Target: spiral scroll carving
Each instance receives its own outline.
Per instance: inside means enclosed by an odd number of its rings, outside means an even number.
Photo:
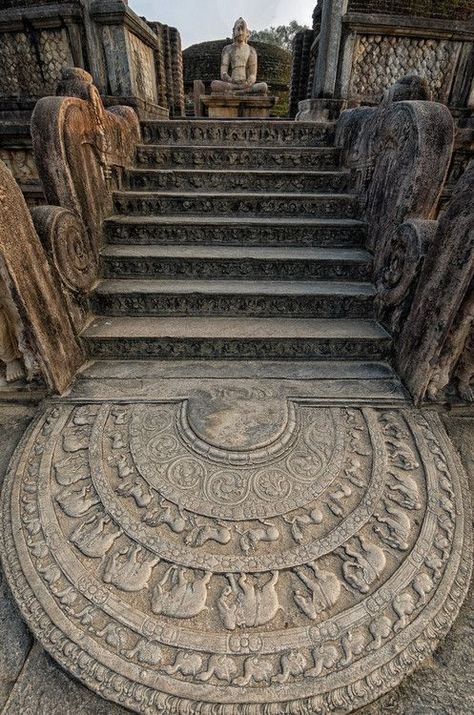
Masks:
[[[72,211],[58,207],[45,206],[34,209],[32,213],[35,226],[63,284],[74,293],[86,294],[91,290],[97,278],[98,272],[98,259],[92,248],[86,228],[81,219]]]

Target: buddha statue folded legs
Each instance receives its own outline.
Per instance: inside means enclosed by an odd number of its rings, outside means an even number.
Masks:
[[[254,94],[267,95],[269,89],[267,83],[264,82],[256,83],[252,85],[242,84],[238,84],[230,82],[226,82],[221,80],[212,81],[211,88],[212,93],[217,94],[227,94],[229,93],[237,95],[250,94]]]

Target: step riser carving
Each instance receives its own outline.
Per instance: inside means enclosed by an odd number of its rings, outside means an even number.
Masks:
[[[128,178],[128,187],[133,190],[157,190],[168,191],[181,190],[186,192],[195,191],[208,191],[212,190],[221,191],[252,192],[256,191],[269,192],[334,193],[348,191],[350,184],[348,173],[322,173],[318,175],[299,173],[294,176],[288,173],[259,175],[244,172],[235,174],[227,173],[194,172],[152,173],[131,172]]]
[[[237,196],[163,196],[142,197],[129,194],[124,196],[116,195],[114,199],[116,213],[124,215],[154,216],[159,215],[190,215],[259,217],[302,218],[338,218],[351,219],[357,216],[357,200],[344,197],[332,197],[320,195],[316,198],[302,195],[289,198],[285,197],[263,195],[241,198]]]
[[[278,148],[266,149],[256,146],[251,148],[203,147],[188,147],[140,146],[137,150],[137,168],[203,168],[210,169],[241,168],[245,170],[252,169],[267,169],[332,170],[338,168],[341,154],[338,150],[329,148],[309,150],[303,150],[295,148],[287,149]]]
[[[386,358],[390,350],[390,340],[371,341],[367,340],[327,339],[242,339],[199,338],[193,339],[149,339],[131,338],[117,340],[91,337],[83,339],[90,356],[97,359],[254,359],[322,359],[326,360],[337,359],[361,359],[378,360]]]
[[[371,277],[371,267],[369,263],[355,262],[320,261],[316,260],[280,261],[249,259],[234,260],[214,258],[208,259],[196,257],[189,258],[175,257],[168,258],[158,257],[119,257],[103,256],[103,274],[105,278],[151,278],[174,279],[198,279],[211,280],[215,279],[258,280],[338,280],[369,281]]]
[[[272,123],[256,121],[222,122],[203,121],[185,122],[175,121],[171,122],[142,122],[142,140],[148,144],[166,144],[173,145],[177,144],[216,145],[231,145],[235,144],[265,146],[286,146],[291,145],[296,147],[325,146],[332,143],[334,138],[334,128],[326,125],[306,125],[302,123]]]
[[[340,295],[322,296],[271,296],[257,293],[250,295],[229,295],[216,293],[212,295],[152,294],[137,293],[131,294],[95,294],[92,299],[92,309],[96,314],[115,316],[199,317],[240,317],[244,316],[265,318],[270,317],[315,318],[370,318],[374,317],[373,296],[344,296]]]
[[[108,242],[112,244],[169,245],[213,245],[269,247],[363,247],[366,239],[366,229],[363,225],[350,227],[336,226],[311,228],[298,226],[256,226],[236,225],[232,226],[200,225],[162,225],[144,224],[125,225],[111,221],[106,223],[106,234]]]

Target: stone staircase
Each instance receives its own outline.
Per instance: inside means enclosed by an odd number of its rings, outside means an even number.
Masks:
[[[390,353],[390,337],[374,318],[374,288],[371,282],[371,255],[364,249],[365,227],[358,219],[358,201],[351,191],[350,176],[341,165],[339,152],[333,145],[333,127],[295,122],[209,121],[143,122],[143,144],[138,147],[136,167],[127,174],[124,190],[115,193],[115,215],[105,222],[106,244],[103,250],[103,276],[91,300],[95,318],[83,334],[91,359],[203,359],[382,360]]]

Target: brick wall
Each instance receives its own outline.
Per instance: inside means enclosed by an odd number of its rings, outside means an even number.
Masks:
[[[472,15],[474,15],[474,0],[349,0],[349,11],[358,12],[410,15],[441,19],[448,19],[467,20]]]

